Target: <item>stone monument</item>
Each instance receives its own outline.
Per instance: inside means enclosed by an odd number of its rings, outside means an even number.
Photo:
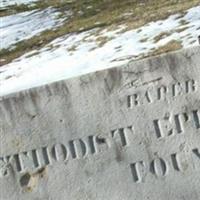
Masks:
[[[200,47],[195,47],[178,52],[133,62],[123,66],[93,73],[2,97],[0,101],[0,200],[7,200],[138,200],[200,200]]]

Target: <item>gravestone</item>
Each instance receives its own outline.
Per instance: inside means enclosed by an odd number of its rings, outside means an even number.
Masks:
[[[110,69],[55,83],[37,88],[2,97],[0,103],[0,200],[67,200],[149,200],[181,200],[185,199],[196,200],[200,199],[200,48],[196,47],[178,52],[130,63],[124,66]]]

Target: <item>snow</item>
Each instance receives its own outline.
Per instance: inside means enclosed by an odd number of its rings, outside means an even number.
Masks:
[[[183,17],[181,14],[173,15],[166,19],[149,23],[137,29],[127,31],[126,26],[120,26],[113,30],[103,29],[95,29],[85,32],[74,34],[70,34],[55,40],[38,51],[33,51],[26,54],[12,62],[0,68],[0,95],[2,96],[7,94],[42,85],[56,81],[107,68],[124,64],[131,60],[137,59],[149,53],[173,40],[177,40],[181,42],[183,47],[188,47],[198,45],[197,38],[200,28],[200,6],[188,9],[187,13]],[[154,38],[162,33],[169,33],[158,41]],[[99,40],[106,37],[106,44],[100,45]]]
[[[18,5],[23,4],[27,4],[38,1],[39,0],[0,0],[0,10],[2,8],[6,8],[7,6]]]
[[[41,11],[37,10],[29,11],[20,13],[13,15],[2,17],[0,17],[0,39],[1,43],[0,45],[0,49],[12,47],[10,46],[22,40],[28,39],[36,35],[37,35],[43,31],[49,29],[53,29],[58,26],[62,24],[62,23],[66,18],[59,19],[61,18],[59,18],[60,12],[59,12],[52,8],[48,8]]]

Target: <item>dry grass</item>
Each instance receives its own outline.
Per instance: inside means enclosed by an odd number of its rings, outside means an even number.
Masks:
[[[78,46],[74,45],[72,46],[67,49],[67,50],[71,52],[72,52],[76,51],[77,47]]]
[[[178,50],[182,48],[182,45],[180,41],[175,40],[171,40],[171,41],[164,45],[156,49],[147,55],[143,57],[147,57],[159,55],[164,53],[168,53],[169,52]]]
[[[171,33],[169,32],[161,32],[160,34],[154,37],[154,43],[156,43],[160,41],[162,39],[166,37],[171,35]]]
[[[179,28],[175,30],[176,32],[180,33],[188,29],[190,27],[186,26],[185,27]]]
[[[20,7],[11,6],[8,11],[2,11],[5,13],[0,13],[0,15],[5,15],[9,13],[14,13],[37,8],[43,9],[50,6],[54,7],[61,11],[63,16],[66,10],[70,10],[73,12],[73,16],[60,27],[59,27],[54,31],[49,30],[45,31],[39,35],[27,40],[17,43],[15,48],[11,50],[6,49],[0,50],[0,56],[3,61],[0,65],[5,64],[10,62],[14,59],[32,50],[38,49],[44,46],[49,43],[56,38],[73,32],[80,32],[92,29],[97,27],[99,28],[103,28],[111,26],[114,28],[119,25],[123,24],[127,25],[128,29],[137,28],[151,21],[155,21],[157,20],[164,19],[172,14],[179,13],[183,13],[186,9],[190,8],[199,4],[199,0],[167,0],[123,0],[109,0],[105,1],[99,0],[75,0],[71,1],[63,0],[42,0],[35,4],[36,5],[32,8],[24,5]],[[126,18],[123,17],[123,13],[132,13],[132,15],[126,15]],[[102,45],[105,43],[103,41]]]
[[[181,20],[180,21],[180,25],[183,26],[189,24],[189,22],[183,19]]]
[[[147,42],[148,38],[148,37],[141,39],[140,42],[143,43]]]
[[[96,41],[99,47],[105,46],[103,45],[105,44],[109,41],[115,38],[113,37],[99,36],[101,37],[97,37]]]

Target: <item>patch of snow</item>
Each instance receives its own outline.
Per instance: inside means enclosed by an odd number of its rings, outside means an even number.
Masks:
[[[0,9],[5,8],[8,6],[16,5],[25,4],[29,4],[37,1],[39,0],[0,0]]]
[[[43,31],[49,29],[53,29],[56,27],[61,25],[62,23],[66,18],[62,18],[62,19],[59,18],[60,12],[59,12],[52,8],[48,8],[41,11],[39,10],[34,10],[3,17],[0,17],[0,49],[12,47],[10,46],[22,40],[28,39],[36,35],[37,35]]]
[[[126,31],[126,26],[121,26],[114,30],[110,31],[107,29],[96,29],[85,32],[74,34],[70,34],[55,40],[38,51],[33,51],[0,68],[0,96],[26,89],[38,86],[60,80],[103,69],[127,63],[131,58],[131,60],[142,57],[142,55],[147,54],[173,40],[177,40],[181,42],[183,47],[198,45],[197,38],[200,28],[200,6],[198,6],[188,10],[184,17],[179,14],[171,16],[165,20],[161,20],[149,23],[144,26],[137,29]],[[157,41],[154,38],[164,32],[171,33]],[[99,38],[106,37],[107,39],[103,45],[99,45]],[[184,20],[188,23],[186,24],[180,23]]]

